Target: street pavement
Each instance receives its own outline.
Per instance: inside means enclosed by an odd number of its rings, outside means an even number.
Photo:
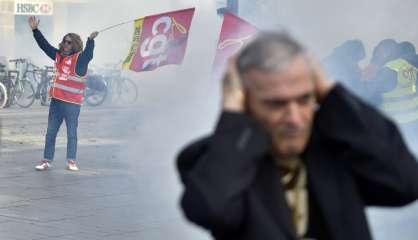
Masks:
[[[178,200],[181,189],[175,169],[174,158],[181,146],[187,141],[182,134],[175,134],[175,127],[193,126],[178,117],[171,117],[169,124],[165,123],[167,110],[162,108],[161,104],[147,104],[147,108],[140,104],[130,107],[111,106],[97,107],[83,107],[80,115],[78,159],[80,172],[71,172],[65,169],[66,127],[62,124],[57,140],[55,159],[50,170],[42,172],[35,171],[34,166],[41,160],[47,121],[47,107],[35,106],[25,110],[15,107],[8,109],[0,109],[1,129],[0,196],[0,239],[10,240],[45,239],[165,239],[172,237],[180,239],[208,239],[207,235],[186,223],[178,207]]]

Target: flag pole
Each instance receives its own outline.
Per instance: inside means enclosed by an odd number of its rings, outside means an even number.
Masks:
[[[130,23],[136,20],[137,19],[132,19],[134,20],[131,20],[124,22],[113,25],[110,26],[105,28],[98,31],[99,33],[109,30],[113,28],[115,28],[122,25],[129,23]]]

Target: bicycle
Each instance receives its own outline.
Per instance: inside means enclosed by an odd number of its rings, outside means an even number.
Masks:
[[[40,102],[42,106],[49,106],[50,102],[49,91],[54,75],[54,67],[50,66],[45,66],[43,70],[42,71],[41,79],[37,87],[35,97],[36,99],[40,99]]]
[[[112,79],[111,83],[112,99],[113,102],[120,102],[124,104],[133,104],[137,101],[138,97],[138,90],[136,85],[133,81],[128,78],[124,77],[118,77],[113,79]]]
[[[35,79],[35,73],[34,69],[40,69],[33,64],[29,64],[29,60],[20,58],[18,59],[13,59],[8,61],[16,64],[16,70],[7,71],[9,76],[5,84],[9,91],[8,93],[9,97],[6,106],[9,106],[15,103],[19,106],[25,108],[30,107],[33,103],[35,99],[35,90],[32,84],[28,79],[28,73],[32,73]],[[23,64],[23,68],[19,68],[19,64]],[[31,67],[35,68],[31,70],[28,69]]]
[[[8,96],[6,87],[3,83],[3,81],[7,78],[8,72],[7,74],[6,66],[0,63],[0,108],[4,108],[7,102]]]
[[[104,78],[108,85],[110,92],[112,102],[120,102],[123,104],[133,104],[137,101],[138,97],[138,89],[136,84],[130,79],[122,75],[123,71],[120,67],[120,62],[105,71]]]
[[[84,101],[90,106],[97,106],[103,104],[103,103],[106,99],[108,95],[108,89],[107,84],[104,79],[103,76],[96,74],[87,74],[86,85],[86,87],[84,91]]]

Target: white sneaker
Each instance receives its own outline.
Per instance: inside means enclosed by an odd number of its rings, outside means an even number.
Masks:
[[[35,169],[39,171],[43,171],[48,169],[52,166],[51,165],[47,160],[42,160],[40,164],[35,167]]]
[[[68,160],[68,162],[67,169],[71,171],[78,171],[79,169],[77,165],[76,166],[76,161],[74,160]]]

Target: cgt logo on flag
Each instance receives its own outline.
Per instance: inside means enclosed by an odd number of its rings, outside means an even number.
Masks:
[[[188,35],[195,8],[191,8],[178,11],[170,12],[146,17],[135,20],[135,27],[133,39],[129,54],[128,55],[123,64],[123,68],[138,72],[143,71],[149,71],[164,65],[173,64],[181,64],[184,57],[187,44]]]
[[[227,59],[231,56],[237,52],[255,36],[257,32],[257,28],[252,25],[244,20],[228,12],[224,14],[224,18],[216,52],[213,68],[213,76],[216,80],[219,79],[224,69]]]

